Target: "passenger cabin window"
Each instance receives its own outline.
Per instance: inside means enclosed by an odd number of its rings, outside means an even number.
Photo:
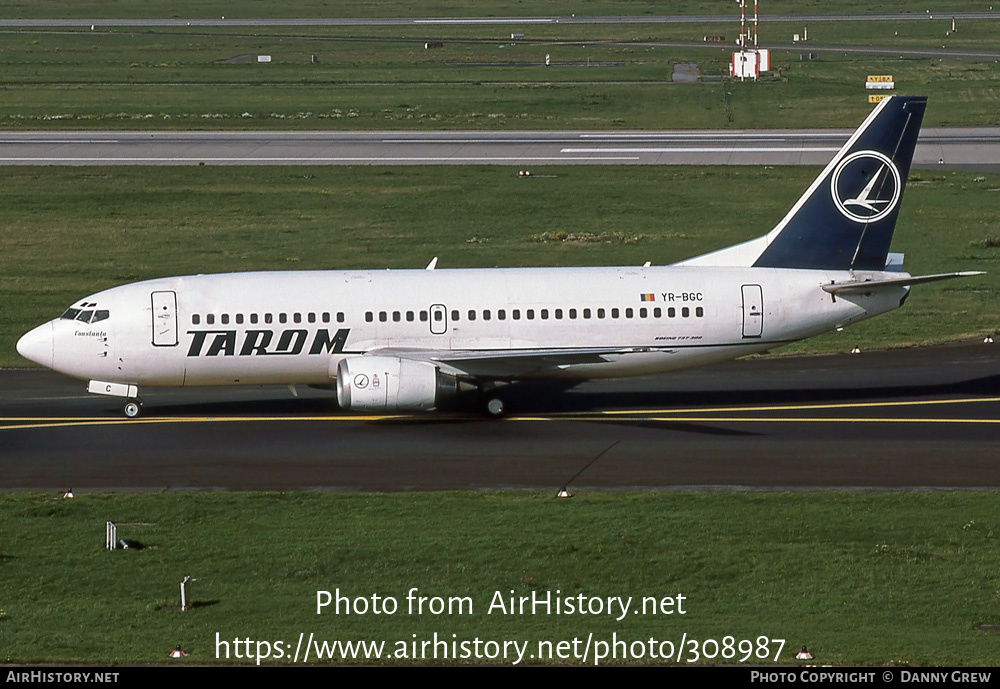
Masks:
[[[192,314],[192,324],[195,325],[199,325],[200,323],[200,315],[198,314]]]

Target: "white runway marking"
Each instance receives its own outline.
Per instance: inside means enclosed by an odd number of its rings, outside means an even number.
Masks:
[[[627,161],[640,159],[636,156],[626,157],[576,157],[572,158],[558,157],[526,157],[522,156],[470,157],[447,156],[439,157],[317,157],[273,157],[269,158],[253,157],[131,157],[127,158],[105,157],[12,157],[0,156],[0,161],[14,162],[75,163],[144,163],[153,164],[176,163],[234,163],[249,164],[266,162],[291,164],[304,162],[315,163],[354,162],[384,163],[389,162],[478,162],[485,163],[501,161],[508,162],[564,162],[568,160],[620,160]]]
[[[509,18],[490,19],[482,18],[470,18],[466,19],[417,19],[413,20],[413,24],[436,24],[447,25],[451,24],[466,25],[513,24],[535,24],[556,23],[554,19],[546,18],[517,18],[513,19]]]
[[[579,139],[603,139],[611,140],[640,138],[647,139],[662,139],[666,140],[675,139],[741,139],[792,140],[810,138],[842,138],[845,142],[849,134],[840,135],[835,133],[797,133],[793,135],[777,133],[771,134],[757,132],[693,132],[647,133],[608,133],[580,134]]]
[[[0,144],[100,144],[121,143],[116,139],[52,139],[40,138],[38,139],[0,139]]]
[[[733,146],[729,147],[652,147],[630,148],[563,148],[559,152],[571,154],[616,153],[751,153],[763,153],[772,152],[776,153],[813,152],[835,152],[841,149],[837,147],[746,147]]]

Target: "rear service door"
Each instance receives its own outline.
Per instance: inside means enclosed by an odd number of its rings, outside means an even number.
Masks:
[[[762,337],[763,320],[762,289],[760,285],[742,285],[743,313],[743,338],[758,338]]]

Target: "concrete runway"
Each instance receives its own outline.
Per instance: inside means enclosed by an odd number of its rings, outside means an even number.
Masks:
[[[207,26],[216,27],[239,26],[341,26],[494,25],[595,24],[724,23],[735,23],[736,13],[720,15],[575,16],[471,17],[376,17],[354,18],[248,18],[239,17],[199,18],[148,18],[0,19],[0,27],[156,27]],[[1000,18],[1000,11],[960,12],[945,12],[918,11],[903,13],[809,14],[768,14],[762,18],[766,22],[925,21],[936,18],[940,21],[955,19],[961,21]]]
[[[556,164],[741,165],[824,165],[854,130],[749,130],[745,131],[518,132],[445,132],[369,131],[347,132],[312,131],[300,132],[0,132],[0,165],[418,165],[491,164],[529,166]],[[921,134],[914,158],[914,167],[1000,170],[1000,127],[964,127],[960,128],[926,128]]]
[[[619,490],[672,489],[971,489],[1000,487],[1000,345],[972,344],[871,353],[747,360],[658,376],[587,383],[568,391],[538,386],[509,389],[510,417],[495,421],[463,413],[404,414],[383,416],[339,412],[331,392],[302,389],[297,399],[284,387],[146,390],[146,416],[130,421],[122,417],[118,399],[86,395],[83,383],[44,371],[2,371],[0,382],[0,488],[11,490],[317,489],[387,491],[457,489]]]

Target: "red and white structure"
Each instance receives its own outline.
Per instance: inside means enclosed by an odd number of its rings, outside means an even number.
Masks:
[[[758,41],[758,0],[754,0],[754,11],[750,26],[747,26],[746,9],[746,0],[738,0],[741,11],[741,20],[740,33],[737,44],[741,49],[733,53],[730,68],[730,76],[742,80],[749,78],[756,80],[761,72],[770,71],[770,63],[769,50],[759,48]]]

